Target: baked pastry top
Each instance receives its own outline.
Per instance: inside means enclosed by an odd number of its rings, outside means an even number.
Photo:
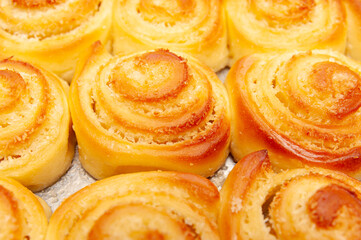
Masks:
[[[227,157],[229,152],[228,148],[230,140],[230,118],[229,105],[226,91],[222,83],[213,71],[192,57],[186,57],[161,49],[137,53],[125,56],[111,56],[100,43],[96,43],[91,50],[90,54],[84,58],[84,64],[80,64],[74,80],[71,85],[70,98],[71,111],[75,130],[79,146],[80,160],[87,171],[96,178],[102,178],[121,173],[154,169],[173,170],[195,173],[205,176],[210,176],[223,164]]]
[[[282,1],[260,0],[224,0],[224,6],[227,17],[229,43],[230,49],[230,56],[232,64],[241,57],[255,53],[281,52],[297,50],[327,49],[340,51],[359,61],[361,60],[361,30],[359,26],[361,25],[361,6],[359,0],[349,0],[345,1],[337,0],[304,0]]]
[[[72,239],[76,240],[91,239],[193,239],[215,240],[219,239],[217,223],[217,218],[219,203],[219,193],[216,187],[208,180],[197,175],[175,172],[149,172],[124,174],[101,180],[77,192],[64,201],[51,217],[46,240],[55,240]]]
[[[67,96],[69,87],[66,82],[60,79],[55,75],[41,68],[19,60],[11,59],[4,59],[0,61],[0,175],[14,178],[33,191],[38,191],[52,184],[56,181],[63,175],[70,165],[74,152],[75,138],[71,128],[71,122]]]
[[[77,60],[80,54],[91,46],[95,41],[100,40],[106,44],[110,38],[110,34],[113,0],[2,0],[0,10],[0,55],[7,57],[14,56],[28,62],[34,63],[43,67],[57,74],[64,79],[70,82],[73,76]]]
[[[272,162],[275,167],[282,169],[305,166],[317,166],[342,171],[358,178],[361,178],[361,125],[360,117],[361,95],[360,89],[361,83],[361,65],[339,53],[323,50],[316,50],[304,52],[290,52],[282,54],[257,54],[242,58],[233,66],[227,77],[226,84],[230,99],[233,117],[232,124],[232,134],[231,152],[237,161],[249,153],[263,149],[268,149]]]
[[[276,174],[271,167],[272,159],[268,158],[267,151],[263,150],[248,155],[238,162],[229,175],[221,191],[221,206],[219,223],[221,239],[262,239],[266,240],[271,239],[338,239],[358,239],[361,233],[361,183],[357,180],[339,172],[318,168],[307,168],[287,170]]]
[[[50,217],[51,213],[49,206],[41,199],[36,196],[29,190],[16,181],[12,179],[4,177],[0,177],[0,239],[13,240],[24,239],[41,240],[45,240],[48,223],[48,218]]]
[[[164,48],[178,52],[183,52],[197,58],[216,71],[220,70],[225,67],[228,62],[227,38],[226,25],[223,8],[220,0],[176,0],[172,1],[164,0],[116,0],[113,14],[113,48],[115,53],[124,55],[140,51],[151,50],[158,48]]]

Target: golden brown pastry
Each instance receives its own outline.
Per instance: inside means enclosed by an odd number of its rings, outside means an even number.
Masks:
[[[67,100],[68,86],[66,82],[60,79],[53,74],[42,69],[21,61],[10,59],[4,59],[0,61],[0,175],[11,177],[17,180],[27,187],[34,191],[40,190],[55,182],[68,168],[73,157],[75,140],[70,127],[71,123]]]
[[[48,223],[47,217],[50,217],[51,212],[50,209],[43,200],[39,198],[26,188],[14,180],[4,177],[0,177],[0,239],[5,240],[45,240]]]
[[[118,239],[161,239],[168,240],[183,239],[214,240],[219,239],[217,220],[219,201],[219,193],[216,187],[208,180],[199,176],[191,174],[171,172],[157,172],[136,173],[120,175],[99,181],[79,191],[64,201],[51,217],[46,240],[53,240]]]
[[[154,169],[171,170],[194,173],[206,176],[213,174],[224,162],[229,152],[228,148],[230,140],[230,113],[226,90],[213,71],[193,58],[182,57],[166,50],[158,50],[139,53],[122,57],[113,57],[97,42],[93,47],[90,56],[85,58],[83,67],[79,67],[71,87],[70,96],[70,103],[72,116],[79,146],[80,160],[85,169],[93,176],[99,179],[120,173]]]
[[[105,44],[110,37],[110,32],[113,0],[2,0],[0,4],[0,55],[2,54],[6,57],[15,56],[27,61],[37,64],[59,75],[67,81],[71,81],[79,54],[89,48],[94,41],[100,40]]]
[[[325,49],[332,49],[345,53],[361,62],[361,30],[359,26],[361,25],[361,5],[359,0],[299,0],[289,1],[255,0],[251,1],[243,0],[225,0],[225,10],[227,15],[230,52],[233,63],[241,57],[255,53],[262,53],[279,51],[298,50]]]
[[[171,1],[167,0],[115,0],[114,14],[113,19],[113,47],[115,53],[126,54],[163,47],[164,48],[179,52],[184,52],[197,58],[209,66],[215,71],[222,69],[227,64],[228,60],[226,25],[223,11],[220,0],[175,0]]]
[[[337,240],[341,239],[350,240],[360,239],[361,233],[361,183],[355,179],[338,172],[319,168],[297,169],[288,170],[277,174],[273,171],[266,150],[250,154],[237,163],[229,175],[221,191],[221,207],[219,223],[221,239],[244,240],[250,239],[255,240],[265,240],[288,239],[297,240],[301,239],[314,240]]]
[[[257,54],[242,58],[232,67],[226,81],[226,85],[229,93],[233,117],[231,151],[236,160],[240,159],[247,154],[262,149],[268,149],[274,166],[283,169],[306,165],[323,167],[338,170],[359,178],[361,177],[361,65],[339,53],[323,50],[324,51],[293,52],[279,55],[267,54]]]

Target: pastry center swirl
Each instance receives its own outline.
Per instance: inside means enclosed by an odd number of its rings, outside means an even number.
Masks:
[[[254,9],[254,12],[259,13],[259,16],[262,16],[262,19],[266,20],[271,27],[280,27],[287,28],[288,25],[293,25],[299,22],[303,22],[309,19],[309,15],[315,5],[315,0],[298,0],[294,1],[290,0],[278,0],[274,1],[266,0],[261,0],[259,1],[252,1],[251,8]]]
[[[131,204],[129,205],[122,205],[113,207],[106,212],[96,221],[89,234],[89,239],[98,239],[98,240],[111,238],[118,239],[152,239],[156,240],[175,239],[179,238],[181,235],[185,239],[196,239],[197,233],[189,226],[179,219],[174,218],[166,212],[149,206],[138,204]],[[163,227],[167,225],[167,229]],[[123,229],[120,232],[119,229]]]
[[[26,84],[24,80],[21,76],[21,75],[13,71],[7,70],[0,70],[0,111],[9,110],[9,108],[13,108],[17,103],[21,95],[24,91],[26,87]]]
[[[140,12],[145,20],[149,22],[158,23],[164,23],[171,26],[175,25],[177,21],[181,21],[186,19],[190,17],[190,15],[194,13],[195,5],[195,0],[178,0],[174,1],[158,0],[141,0],[138,7],[138,12]]]
[[[357,110],[361,104],[361,92],[360,88],[361,84],[361,80],[360,76],[345,66],[336,63],[328,62],[322,62],[314,65],[311,78],[311,84],[315,89],[319,99],[326,102],[326,107],[330,115],[333,115],[339,118],[341,118]]]
[[[116,120],[120,127],[126,124],[130,127],[140,130],[141,129],[150,133],[161,132],[181,132],[191,128],[203,121],[208,117],[213,105],[210,83],[196,72],[191,72],[187,63],[183,58],[176,55],[165,50],[156,50],[156,51],[128,58],[123,58],[122,61],[113,63],[109,65],[110,70],[104,70],[101,83],[98,84],[99,104],[94,105],[98,115],[103,118],[102,122],[108,122],[105,119],[109,120],[109,126],[115,126],[113,121]],[[102,109],[105,110],[107,117],[102,113]]]
[[[188,68],[185,60],[170,52],[163,50],[158,50],[158,51],[145,54],[139,57],[120,63],[113,69],[112,80],[108,82],[108,86],[112,86],[115,92],[128,99],[136,101],[154,101],[164,98],[177,96],[181,90],[188,82]],[[128,69],[134,69],[131,71]]]
[[[263,207],[263,213],[267,207],[270,214],[265,216],[271,220],[269,226],[271,229],[270,233],[277,235],[278,239],[291,239],[290,229],[294,229],[299,236],[307,236],[311,239],[316,239],[313,232],[310,228],[321,231],[326,235],[331,236],[333,231],[338,231],[350,234],[345,232],[352,227],[354,232],[350,235],[358,235],[361,229],[361,202],[359,193],[352,186],[344,184],[329,176],[311,174],[306,176],[299,176],[286,181],[280,187],[275,189],[276,193],[270,197]],[[345,235],[343,239],[357,239]],[[337,237],[330,237],[326,239],[340,239]]]
[[[285,85],[281,86],[283,92],[277,94],[278,99],[282,101],[286,98],[289,102],[288,106],[289,110],[298,116],[302,114],[304,119],[333,119],[336,121],[340,121],[358,110],[361,105],[361,79],[359,75],[348,67],[335,62],[321,61],[313,64],[310,70],[299,73],[292,73],[292,71],[285,74],[283,80]],[[291,69],[299,67],[298,62],[295,58],[286,65]]]
[[[101,0],[78,0],[74,1],[56,0],[12,0],[3,4],[0,9],[0,27],[3,31],[21,38],[28,39],[34,39],[41,40],[69,32],[79,27],[80,27],[98,12],[101,5]]]
[[[332,184],[317,191],[312,197],[309,201],[307,205],[310,217],[313,222],[318,226],[324,228],[330,227],[334,225],[334,221],[337,217],[339,212],[343,207],[349,209],[349,213],[360,219],[361,213],[361,201],[354,192],[352,192],[345,188],[334,184]]]

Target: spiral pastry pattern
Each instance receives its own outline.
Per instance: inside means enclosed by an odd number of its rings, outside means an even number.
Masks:
[[[358,0],[296,0],[292,1],[286,0],[277,1],[265,0],[248,1],[246,0],[225,0],[225,6],[228,23],[228,31],[230,47],[230,54],[234,62],[244,56],[255,53],[263,53],[279,51],[298,50],[327,49],[337,50],[350,56],[361,61],[361,56],[360,52],[361,48],[361,31],[359,27],[361,23],[361,5]]]
[[[14,178],[19,181],[24,185],[34,191],[40,190],[53,183],[67,170],[73,157],[75,140],[70,128],[70,113],[68,107],[67,97],[68,87],[66,83],[47,71],[21,61],[10,59],[0,60],[0,175]]]
[[[199,176],[191,174],[171,172],[152,172],[125,174],[116,176],[99,181],[79,191],[64,201],[51,217],[46,240],[74,239],[78,240],[93,239],[170,239],[205,239],[210,240],[219,239],[217,223],[217,218],[219,203],[219,193],[216,187],[208,180]]]
[[[258,239],[266,240],[271,239],[329,239],[360,239],[361,229],[361,182],[339,172],[319,168],[295,169],[284,171],[277,174],[273,171],[266,151],[262,150],[248,155],[237,163],[226,180],[221,192],[221,208],[219,222],[221,239]]]
[[[48,222],[47,217],[49,217],[51,212],[50,209],[43,200],[39,198],[26,188],[14,180],[4,177],[0,177],[0,216],[1,214],[0,223],[0,239],[13,240],[23,239],[44,240],[45,238]]]
[[[305,165],[318,166],[342,171],[358,178],[360,177],[361,159],[361,123],[360,119],[361,109],[361,66],[339,53],[323,50],[305,52],[296,52],[279,55],[266,54],[254,55],[243,58],[235,64],[227,78],[226,84],[228,89],[235,121],[233,122],[231,152],[236,159],[240,159],[247,154],[262,149],[268,149],[274,166],[281,168],[290,168]]]
[[[164,0],[115,0],[113,23],[113,45],[115,53],[126,54],[147,50],[151,50],[160,47],[172,50],[178,52],[184,52],[197,58],[209,66],[215,71],[222,69],[226,65],[228,61],[227,38],[225,20],[220,0],[176,0],[172,1]]]
[[[229,152],[228,148],[230,140],[230,118],[229,103],[226,97],[226,91],[222,83],[210,69],[193,58],[186,59],[166,50],[158,50],[140,53],[122,57],[112,57],[100,43],[95,43],[89,57],[85,57],[84,66],[77,71],[75,80],[71,86],[71,110],[74,123],[74,127],[80,149],[80,160],[87,171],[96,178],[103,178],[120,173],[154,169],[173,170],[195,173],[208,176],[215,172],[224,162]]]
[[[0,4],[0,45],[1,53],[6,57],[15,56],[27,61],[40,65],[52,71],[68,81],[71,80],[79,54],[89,48],[95,41],[100,40],[105,43],[110,39],[110,34],[113,0],[2,0]]]

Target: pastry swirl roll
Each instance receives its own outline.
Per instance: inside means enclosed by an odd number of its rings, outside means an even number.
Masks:
[[[352,240],[359,239],[361,234],[361,183],[357,180],[339,172],[320,168],[307,168],[287,170],[277,174],[273,171],[266,151],[262,150],[248,155],[238,162],[227,178],[221,192],[221,206],[219,223],[221,239],[245,240],[250,239],[254,240],[283,239],[335,240],[342,239]]]
[[[74,127],[79,146],[80,160],[84,168],[93,176],[99,179],[120,173],[156,169],[189,172],[209,176],[215,172],[224,162],[229,152],[228,148],[230,140],[230,113],[227,93],[222,83],[211,69],[190,57],[184,58],[166,50],[159,50],[143,52],[121,57],[112,57],[99,42],[93,45],[92,52],[89,57],[85,57],[85,64],[77,72],[70,91],[70,103]]]
[[[57,74],[69,82],[71,81],[79,54],[89,48],[93,42],[100,40],[105,43],[110,39],[110,34],[113,0],[2,0],[0,4],[0,53],[7,57],[15,56],[29,62],[37,64]]]
[[[279,51],[298,50],[327,49],[337,50],[361,61],[361,30],[359,27],[361,23],[361,5],[358,0],[296,0],[292,1],[284,0],[280,1],[262,0],[255,0],[251,1],[243,0],[225,0],[225,7],[227,16],[230,51],[231,58],[233,58],[233,63],[241,57],[255,53],[263,53]]]
[[[208,180],[197,175],[173,172],[157,172],[132,173],[120,175],[105,179],[88,186],[66,199],[54,213],[51,217],[46,240],[61,240],[66,239],[70,240],[103,239],[162,239],[166,240],[183,239],[215,240],[219,238],[217,222],[219,203],[219,193],[216,187]]]
[[[69,167],[74,151],[75,139],[70,127],[71,123],[70,114],[67,97],[68,91],[68,86],[66,82],[60,79],[51,73],[22,61],[10,59],[0,60],[0,175],[14,178],[33,191],[38,191],[48,186],[56,181]]]
[[[240,159],[247,154],[262,149],[268,149],[273,165],[280,169],[299,167],[305,165],[322,167],[341,171],[360,179],[361,159],[361,65],[339,53],[323,50],[315,50],[306,52],[292,52],[279,55],[267,54],[257,54],[242,58],[233,66],[227,78],[226,83],[229,92],[233,117],[231,151],[236,160]]]
[[[51,212],[49,206],[40,198],[35,195],[29,190],[16,181],[12,179],[4,177],[0,177],[0,239],[13,240],[24,239],[41,240],[45,240],[46,232],[48,224],[48,220],[47,217],[50,217]]]
[[[172,1],[164,0],[115,0],[115,4],[113,18],[113,46],[115,53],[122,54],[127,54],[146,50],[150,50],[161,47],[178,52],[184,52],[197,58],[209,66],[215,71],[222,69],[228,62],[228,56],[226,26],[224,15],[220,0],[176,0]]]

